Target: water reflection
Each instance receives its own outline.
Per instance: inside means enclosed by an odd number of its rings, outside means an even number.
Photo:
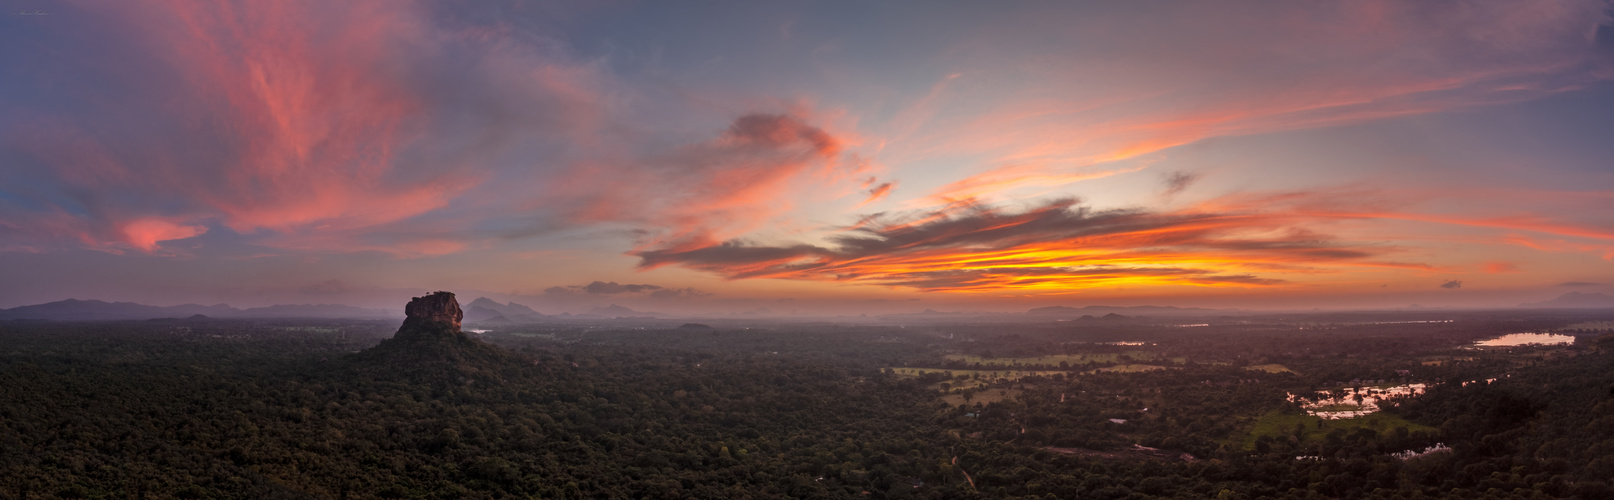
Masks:
[[[1319,392],[1309,396],[1288,394],[1289,401],[1299,403],[1310,415],[1329,420],[1360,417],[1379,411],[1378,402],[1388,399],[1422,395],[1426,389],[1426,385],[1421,383],[1380,387],[1343,388],[1325,392]]]
[[[1491,347],[1504,346],[1545,345],[1566,345],[1574,343],[1575,337],[1568,335],[1541,333],[1515,333],[1488,340],[1476,342],[1477,346]]]

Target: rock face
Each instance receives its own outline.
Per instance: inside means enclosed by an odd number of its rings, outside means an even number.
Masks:
[[[451,323],[456,331],[460,330],[462,320],[464,315],[453,293],[444,291],[438,291],[422,297],[415,297],[406,306],[405,311],[407,318],[420,318],[433,321],[441,321]]]
[[[440,291],[421,297],[415,297],[407,305],[405,309],[407,317],[394,338],[410,340],[432,340],[448,338],[462,337],[461,324],[464,315],[453,293],[444,291]]]

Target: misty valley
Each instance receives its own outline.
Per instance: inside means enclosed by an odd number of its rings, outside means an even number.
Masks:
[[[549,323],[465,322],[454,299],[428,304],[413,301],[403,327],[386,320],[193,318],[94,322],[11,320],[0,324],[0,498],[1606,498],[1614,493],[1614,343],[1607,311],[1423,312],[1207,316],[1109,316],[984,322],[888,316],[857,322],[716,319],[697,323],[655,318],[594,319]]]

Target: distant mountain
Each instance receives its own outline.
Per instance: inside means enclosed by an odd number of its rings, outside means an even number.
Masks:
[[[298,305],[278,305],[254,308],[250,308],[231,314],[223,315],[228,317],[251,318],[343,318],[366,319],[394,319],[399,316],[397,311],[378,309],[371,309],[335,304],[302,304]]]
[[[485,297],[480,297],[467,304],[464,310],[465,321],[470,322],[535,322],[542,321],[551,317],[540,313],[527,306],[512,302],[501,304]]]
[[[1520,304],[1519,307],[1532,308],[1614,308],[1614,296],[1598,293],[1570,292],[1550,300],[1541,302]]]
[[[0,320],[19,319],[74,321],[138,320],[164,318],[186,318],[197,316],[216,318],[327,318],[390,319],[398,317],[398,312],[379,309],[368,309],[342,305],[327,304],[313,305],[279,305],[241,310],[224,304],[208,306],[193,304],[163,307],[146,305],[130,302],[108,302],[97,300],[67,300],[0,310]]]
[[[490,321],[493,318],[503,318],[506,322],[508,319],[504,315],[495,310],[482,307],[468,307],[464,309],[464,321],[468,323],[478,323]]]
[[[1171,306],[1088,306],[1080,308],[1061,306],[1040,307],[1029,310],[1026,314],[1036,316],[1053,316],[1076,317],[1087,315],[1100,315],[1126,313],[1132,315],[1185,315],[1219,313],[1225,313],[1229,310],[1197,308],[1182,308]]]
[[[86,320],[120,320],[166,318],[183,318],[199,314],[217,317],[231,314],[238,311],[225,304],[210,306],[191,304],[167,307],[159,307],[127,302],[108,302],[97,300],[86,300],[68,299],[62,301],[18,307],[10,309],[0,310],[0,319]]]
[[[479,307],[495,311],[501,314],[513,316],[524,315],[543,316],[542,314],[527,306],[511,302],[505,304],[501,304],[485,297],[479,297],[468,304],[468,307]]]

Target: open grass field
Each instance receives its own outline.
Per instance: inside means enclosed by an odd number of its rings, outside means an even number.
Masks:
[[[1279,364],[1266,364],[1262,365],[1255,365],[1247,367],[1246,369],[1263,371],[1271,373],[1295,373],[1294,371],[1283,365]]]
[[[1297,424],[1303,429],[1302,444],[1321,439],[1336,428],[1351,432],[1361,428],[1369,428],[1381,434],[1394,431],[1397,427],[1405,427],[1410,432],[1438,432],[1435,428],[1414,423],[1395,415],[1379,412],[1356,418],[1328,420],[1301,413],[1290,413],[1274,410],[1257,420],[1242,442],[1244,449],[1253,450],[1256,439],[1265,434],[1279,440],[1294,435]]]
[[[1168,369],[1164,366],[1141,364],[1124,364],[1107,367],[1094,370],[1087,373],[1106,372],[1115,372],[1126,373],[1141,372]]]

